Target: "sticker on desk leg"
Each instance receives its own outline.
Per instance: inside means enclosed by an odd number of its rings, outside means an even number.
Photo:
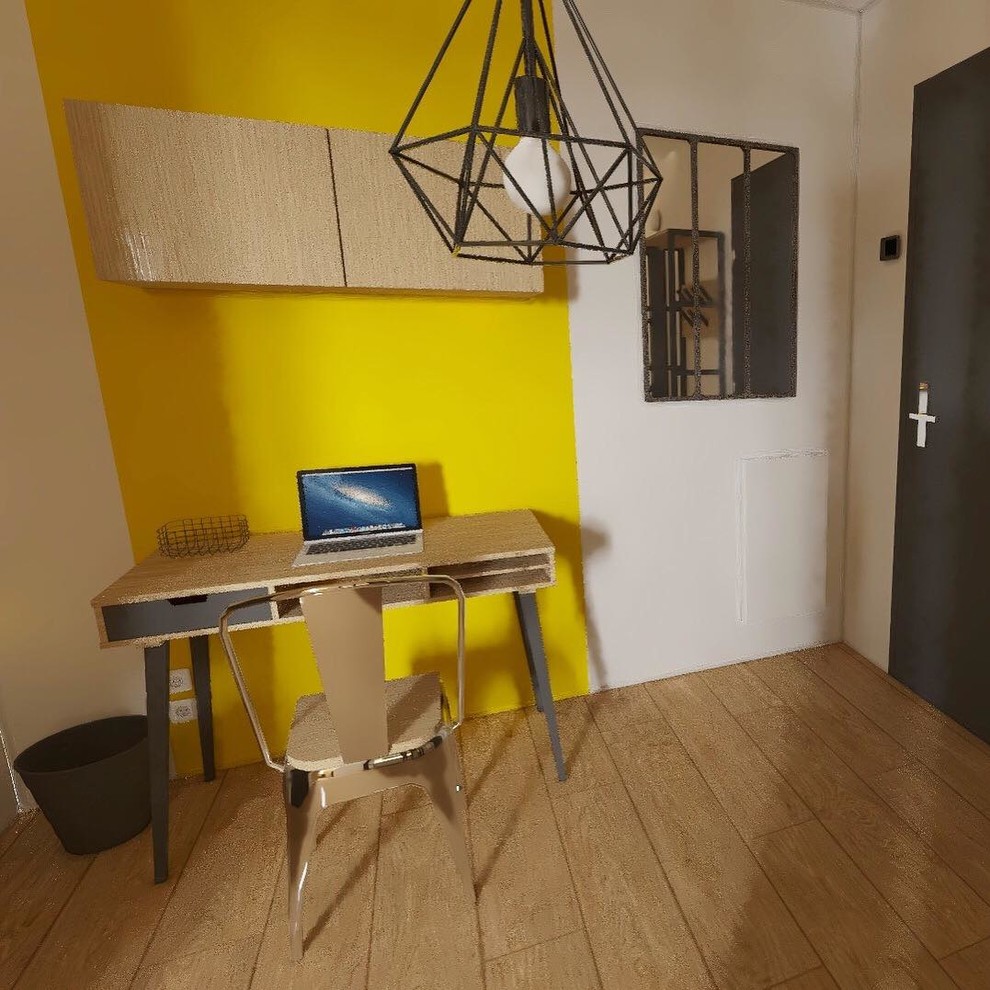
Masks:
[[[169,706],[169,719],[172,724],[177,724],[184,723],[196,720],[198,716],[196,699],[194,698],[171,700]]]

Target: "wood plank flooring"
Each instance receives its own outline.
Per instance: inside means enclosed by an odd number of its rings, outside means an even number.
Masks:
[[[559,716],[571,777],[558,784],[542,717],[532,710],[469,721],[461,737],[478,899],[473,905],[459,883],[436,815],[416,789],[365,799],[325,812],[306,895],[306,958],[294,966],[287,955],[284,826],[277,776],[259,765],[228,771],[212,784],[184,783],[173,788],[172,879],[157,888],[150,883],[149,833],[96,857],[65,855],[40,815],[0,836],[0,987],[16,990],[180,990],[184,988],[390,990],[990,990],[990,748],[845,648],[832,646],[561,702]]]

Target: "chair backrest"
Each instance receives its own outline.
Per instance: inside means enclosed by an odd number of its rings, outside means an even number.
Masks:
[[[382,576],[345,584],[328,580],[299,586],[233,604],[220,615],[219,636],[266,765],[283,772],[286,767],[273,758],[250,695],[230,634],[230,619],[236,612],[264,603],[286,602],[299,599],[345,765],[384,757],[390,747],[387,724],[382,603],[383,588],[392,585],[428,585],[445,587],[457,602],[457,720],[444,724],[444,735],[457,729],[463,720],[465,705],[465,597],[459,582],[444,575],[420,574],[413,576]]]
[[[391,742],[388,738],[386,717],[384,643],[382,619],[382,586],[359,588],[328,588],[301,597],[301,603],[309,636],[344,762],[355,763],[378,757],[388,752]]]

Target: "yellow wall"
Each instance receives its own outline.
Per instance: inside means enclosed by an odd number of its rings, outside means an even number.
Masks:
[[[294,472],[303,467],[413,460],[421,464],[425,515],[533,507],[558,547],[558,586],[539,595],[555,692],[561,697],[587,691],[587,659],[581,578],[575,448],[564,278],[550,273],[547,295],[530,300],[381,297],[338,294],[258,294],[143,289],[100,282],[95,277],[60,103],[68,97],[385,131],[396,130],[458,5],[454,0],[381,0],[376,4],[321,0],[272,5],[268,0],[171,0],[158,4],[98,0],[82,3],[27,0],[28,11],[134,551],[138,557],[153,549],[156,526],[178,516],[243,510],[256,531],[299,527]],[[469,712],[500,710],[530,701],[525,665],[508,597],[472,601],[469,607]],[[317,684],[304,632],[298,627],[241,634],[250,677],[272,737],[282,739],[295,697]],[[390,612],[385,626],[390,676],[433,666],[451,650],[452,605]],[[256,750],[217,642],[212,643],[219,763],[229,765],[256,759]],[[194,725],[172,728],[179,772],[193,772],[199,765]],[[188,650],[181,644],[173,650],[173,666],[188,666]],[[449,91],[451,100],[470,93],[470,75]]]

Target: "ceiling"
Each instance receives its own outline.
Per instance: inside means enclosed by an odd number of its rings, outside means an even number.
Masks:
[[[840,7],[847,10],[856,11],[863,11],[874,4],[877,0],[834,0],[829,5]]]
[[[795,2],[810,3],[814,5],[830,7],[837,9],[853,12],[861,12],[874,5],[879,0],[795,0]]]

